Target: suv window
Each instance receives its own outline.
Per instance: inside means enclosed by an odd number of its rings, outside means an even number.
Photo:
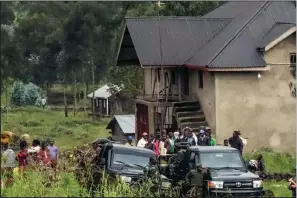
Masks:
[[[217,152],[213,153],[209,152],[204,152],[206,153],[200,153],[200,161],[202,165],[202,167],[215,168],[222,168],[226,167],[233,168],[244,168],[245,166],[242,159],[240,154],[238,153],[240,152]]]

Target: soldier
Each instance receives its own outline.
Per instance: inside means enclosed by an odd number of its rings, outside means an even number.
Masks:
[[[193,196],[197,196],[200,197],[202,192],[204,176],[205,174],[205,169],[203,169],[201,164],[198,164],[195,169],[190,170],[189,174],[188,172],[185,178],[186,180],[186,184],[188,189],[191,188],[195,187],[195,195]],[[191,194],[190,196],[192,196]]]
[[[161,184],[161,176],[159,172],[158,166],[157,165],[157,161],[154,157],[150,157],[149,164],[149,165],[145,167],[144,172],[144,179],[146,180],[150,179],[151,180],[153,185],[152,190],[153,192],[157,192],[158,191]]]

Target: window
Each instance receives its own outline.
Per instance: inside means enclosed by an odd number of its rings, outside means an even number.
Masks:
[[[202,90],[203,86],[203,71],[201,70],[198,71],[199,83],[199,88],[201,88]]]
[[[176,77],[175,70],[171,70],[171,83],[172,85],[176,84]]]

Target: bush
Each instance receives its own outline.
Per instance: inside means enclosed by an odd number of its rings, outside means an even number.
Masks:
[[[23,83],[17,81],[13,83],[11,99],[11,103],[15,105],[20,106],[24,104],[25,104],[25,87]]]
[[[32,83],[25,84],[21,83],[23,82],[15,81],[12,88],[11,103],[18,106],[27,105],[34,105],[41,106],[42,92],[42,90],[37,86]]]

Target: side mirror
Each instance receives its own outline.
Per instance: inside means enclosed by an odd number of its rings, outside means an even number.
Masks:
[[[98,163],[101,165],[106,165],[106,158],[101,158],[100,162]]]

